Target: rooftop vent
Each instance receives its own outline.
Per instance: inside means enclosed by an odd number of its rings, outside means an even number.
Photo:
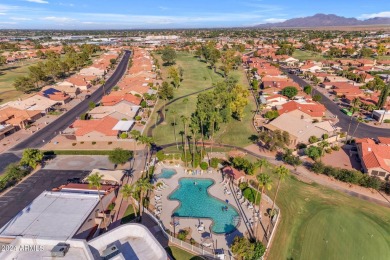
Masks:
[[[51,251],[51,256],[54,257],[64,257],[68,251],[70,247],[70,245],[66,243],[61,243],[60,241]]]
[[[119,254],[120,252],[116,245],[112,245],[110,246],[103,251],[101,257],[105,260],[111,259],[115,256]]]

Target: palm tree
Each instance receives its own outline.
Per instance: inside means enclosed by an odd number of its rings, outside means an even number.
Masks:
[[[192,121],[189,126],[192,134],[193,143],[192,150],[192,167],[194,167],[195,160],[196,156],[195,157],[196,151],[196,133],[198,129],[198,125],[197,122],[193,121]]]
[[[172,109],[171,112],[173,116],[173,124],[174,136],[177,149],[179,149],[178,146],[176,132],[176,121],[177,111],[174,109]]]
[[[133,210],[135,214],[135,217],[137,217],[137,212],[135,206],[134,198],[133,196],[136,192],[136,184],[126,184],[122,186],[121,193],[122,193],[124,198],[126,198],[126,200],[128,200],[130,196],[132,207],[133,205]]]
[[[329,146],[329,142],[325,141],[320,141],[322,142],[318,143],[318,147],[319,147],[321,151],[320,158],[320,162],[321,160],[321,159],[324,154],[324,152],[325,148]]]
[[[136,190],[139,192],[140,196],[140,215],[142,218],[142,213],[143,213],[141,209],[143,209],[144,203],[144,198],[147,194],[153,187],[148,178],[141,178],[143,179],[139,179],[136,184]]]
[[[183,115],[181,117],[184,127],[184,153],[185,161],[184,159],[185,163],[185,167],[187,167],[187,158],[186,153],[187,155],[186,151],[187,145],[187,127],[188,117],[187,117]]]
[[[93,174],[88,176],[87,179],[89,188],[93,188],[93,187],[97,189],[98,193],[99,200],[102,210],[103,214],[105,209],[106,208],[104,208],[100,194],[100,189],[102,185],[102,183],[101,185],[103,175],[102,175],[98,172],[97,172]],[[103,215],[104,217],[104,214]]]
[[[150,151],[151,146],[153,145],[154,141],[153,137],[150,137],[145,135],[141,135],[139,138],[139,140],[141,143],[146,145],[147,149],[147,153],[146,158],[148,158]]]
[[[130,130],[130,134],[133,139],[138,140],[141,135],[140,131],[136,130],[132,130],[131,132]]]
[[[355,107],[351,107],[350,112],[352,113],[349,124],[347,132],[347,138],[346,138],[348,141],[348,137],[350,129],[354,114],[356,113],[358,109]]]
[[[186,111],[186,115],[188,114],[188,110],[187,112],[188,108],[188,105],[187,105],[189,101],[189,99],[188,98],[184,98],[182,102],[183,102],[184,105],[185,103]]]
[[[276,191],[272,206],[269,216],[270,216],[270,222],[271,224],[271,217],[274,211],[275,204],[279,190],[281,182],[282,181],[288,176],[289,172],[289,170],[283,165],[279,165],[281,166],[276,167],[274,171],[274,173],[276,173],[278,177],[278,182]],[[270,224],[268,225],[270,226]]]
[[[360,123],[364,121],[362,117],[358,117],[357,119],[357,123],[358,122],[356,127],[352,135],[351,134],[351,139],[350,139],[351,141],[356,132],[360,124]]]
[[[258,185],[258,190],[261,186],[261,195],[259,203],[259,211],[260,213],[260,209],[261,201],[263,197],[264,191],[265,189],[270,190],[272,187],[272,181],[271,177],[267,174],[264,173],[262,174],[257,175]],[[255,235],[256,234],[258,233],[258,224],[257,222],[256,231]],[[256,196],[257,198],[257,193]],[[256,203],[256,200],[255,201]],[[255,211],[254,212],[255,214]],[[255,236],[256,238],[256,235]]]
[[[201,111],[197,113],[200,123],[201,133],[202,141],[202,145],[203,153],[205,149],[204,142],[204,126],[203,124],[206,118],[206,114],[202,111]],[[209,159],[209,163],[210,165],[210,161]]]
[[[270,163],[264,158],[260,159],[258,159],[255,163],[258,168],[259,166],[260,172],[261,175],[262,173],[263,168],[266,168],[270,166]],[[258,192],[256,193],[255,202],[257,201]],[[260,182],[259,182],[257,190],[261,189],[260,188]],[[260,175],[256,176],[259,177],[259,176]]]

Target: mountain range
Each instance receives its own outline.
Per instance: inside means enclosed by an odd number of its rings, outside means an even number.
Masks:
[[[390,17],[376,17],[364,20],[359,20],[355,18],[348,18],[331,14],[314,14],[316,15],[306,17],[296,18],[290,19],[283,22],[273,23],[260,24],[255,26],[261,28],[291,28],[314,27],[318,27],[341,26],[355,26],[378,25],[390,25]]]

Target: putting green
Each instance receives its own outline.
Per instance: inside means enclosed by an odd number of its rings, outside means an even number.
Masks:
[[[299,235],[300,238],[295,240],[296,244],[295,248],[300,248],[305,250],[299,250],[299,255],[292,254],[294,259],[378,259],[390,259],[390,234],[373,219],[372,216],[367,216],[358,211],[337,207],[327,207],[314,214],[311,219],[301,225]]]

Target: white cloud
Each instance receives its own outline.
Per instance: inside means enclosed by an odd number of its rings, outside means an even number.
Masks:
[[[24,17],[11,17],[8,19],[16,21],[27,21],[32,20],[32,19]]]
[[[43,0],[25,0],[25,1],[34,3],[43,4],[47,4],[50,2]]]
[[[76,4],[70,3],[64,3],[60,2],[59,5],[61,6],[74,7],[75,5]]]
[[[286,21],[286,19],[278,18],[270,18],[263,20],[268,23],[277,23]]]
[[[0,15],[6,15],[6,13],[0,13]]]
[[[44,20],[56,22],[59,22],[64,23],[76,21],[75,19],[67,17],[59,17],[53,16],[50,16],[42,18]]]
[[[386,18],[390,18],[390,11],[386,11],[384,12],[375,13],[369,14],[363,14],[358,18],[365,19],[373,18],[377,17]]]

